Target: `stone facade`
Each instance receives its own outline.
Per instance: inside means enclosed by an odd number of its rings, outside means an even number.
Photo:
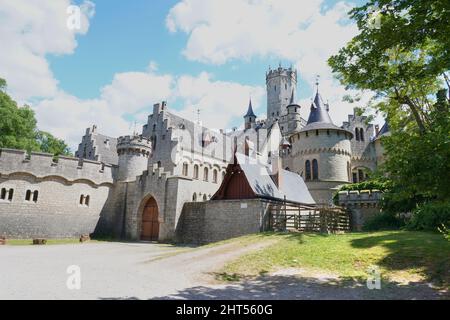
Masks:
[[[143,216],[149,199],[157,205],[159,229],[158,240],[165,241],[176,239],[200,239],[199,242],[219,240],[226,237],[260,230],[263,210],[260,203],[249,201],[247,208],[240,208],[240,202],[207,202],[218,189],[235,151],[269,164],[276,153],[282,155],[282,167],[297,173],[303,177],[316,202],[329,203],[333,193],[340,185],[351,182],[355,173],[359,179],[359,170],[364,167],[365,173],[374,170],[383,158],[380,138],[365,118],[354,114],[341,126],[311,128],[310,123],[300,117],[301,106],[294,104],[298,73],[291,68],[279,68],[266,73],[267,95],[267,119],[258,120],[250,105],[244,120],[244,130],[213,130],[179,116],[170,110],[165,102],[155,104],[141,133],[115,138],[100,134],[95,126],[87,129],[74,158],[60,157],[56,160],[52,155],[33,153],[28,157],[24,151],[2,149],[0,158],[0,236],[13,237],[70,237],[93,232],[99,235],[137,240],[141,238]],[[309,177],[305,174],[307,160],[312,167],[314,159],[318,173]],[[355,142],[356,129],[363,131],[364,138]],[[32,201],[36,190],[38,195],[36,201]],[[195,237],[195,232],[204,232]],[[10,189],[13,196],[9,199]]]

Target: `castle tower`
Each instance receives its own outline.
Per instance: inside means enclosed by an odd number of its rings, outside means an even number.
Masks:
[[[286,113],[286,108],[289,104],[292,93],[296,91],[297,81],[297,71],[292,69],[291,67],[287,69],[281,67],[281,64],[278,69],[272,70],[270,69],[266,74],[267,105],[267,118],[270,125],[275,119],[279,119],[281,115]]]
[[[245,129],[250,129],[255,127],[256,121],[256,116],[253,111],[252,106],[252,102],[250,98],[247,114],[244,116],[245,124]]]
[[[117,151],[119,159],[118,180],[121,181],[135,181],[137,176],[142,175],[143,171],[147,170],[149,157],[151,153],[152,149],[151,141],[148,139],[141,136],[124,136],[118,138]]]
[[[293,170],[301,175],[305,181],[315,201],[318,203],[326,204],[331,202],[334,189],[343,184],[350,182],[351,168],[351,158],[352,152],[350,140],[353,138],[352,132],[334,125],[328,113],[329,106],[324,103],[318,91],[313,102],[312,102],[310,115],[306,126],[302,128],[299,132],[291,137],[292,149],[292,154],[296,156],[292,160]]]

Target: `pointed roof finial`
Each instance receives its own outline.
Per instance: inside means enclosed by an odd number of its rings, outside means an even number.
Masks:
[[[317,94],[319,91],[319,83],[320,75],[316,75],[316,80],[315,84],[317,89]]]
[[[256,119],[256,116],[253,111],[252,105],[252,101],[250,97],[249,103],[248,110],[245,116],[244,117],[244,118],[251,117],[255,117]]]

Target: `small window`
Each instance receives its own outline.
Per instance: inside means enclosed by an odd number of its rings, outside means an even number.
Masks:
[[[213,183],[217,183],[218,181],[217,182],[218,177],[218,173],[217,170],[214,170],[213,173]]]
[[[225,170],[223,173],[222,171],[222,182],[224,179],[226,174]]]
[[[330,135],[330,131],[331,130],[327,129],[327,135]]]
[[[9,201],[12,201],[13,199],[14,189],[10,188],[12,189],[9,189],[8,198]]]
[[[310,132],[306,131],[306,137],[310,136],[309,135],[309,133]]]
[[[360,140],[359,133],[359,128],[355,128],[355,137],[356,141],[359,141]]]
[[[363,141],[364,141],[364,132],[363,128],[360,128],[360,140]]]
[[[320,135],[319,134],[319,130],[316,130],[316,136]]]
[[[25,200],[27,201],[31,201],[31,190],[27,190],[26,193]]]
[[[182,172],[183,176],[188,176],[188,164],[186,163],[183,164],[183,168]]]
[[[85,198],[85,205],[88,206],[89,206],[90,202],[90,197],[88,194]]]
[[[6,188],[2,188],[1,190],[0,197],[1,200],[5,200],[6,198],[7,191]]]
[[[197,200],[197,195],[198,194],[194,193],[192,198],[193,202],[196,202]]]
[[[83,205],[84,201],[84,195],[81,195],[80,197],[79,204],[82,205]]]
[[[207,201],[207,196],[205,193],[203,196],[203,201]]]
[[[359,182],[363,182],[365,180],[364,177],[364,171],[361,169],[359,169],[358,172],[358,176]]]
[[[204,175],[203,179],[204,181],[208,181],[208,180],[209,176],[208,178],[209,173],[208,168],[204,168]]]
[[[194,165],[194,173],[193,177],[194,179],[198,179],[199,177],[199,169],[198,165]]]
[[[357,174],[358,173],[354,172],[352,174],[352,179],[353,183],[357,183],[358,182],[357,178]]]
[[[35,204],[38,200],[39,193],[36,189],[33,193],[33,202],[35,202]]]

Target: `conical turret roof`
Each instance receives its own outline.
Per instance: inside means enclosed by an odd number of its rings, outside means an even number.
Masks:
[[[247,114],[246,112],[246,116],[245,114],[244,118],[251,117],[255,117],[256,119],[256,116],[253,111],[252,104],[252,102],[250,98]]]

